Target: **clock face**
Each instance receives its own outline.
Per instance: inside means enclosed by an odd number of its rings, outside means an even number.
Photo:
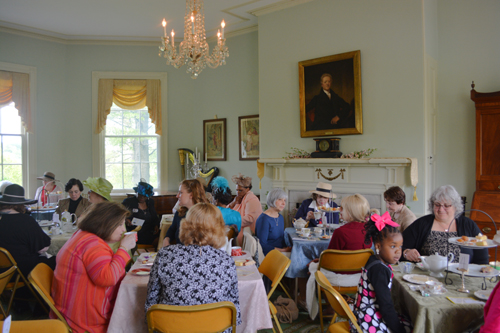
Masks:
[[[330,145],[328,140],[322,140],[320,141],[318,146],[319,146],[320,151],[324,152],[328,150],[329,150]]]

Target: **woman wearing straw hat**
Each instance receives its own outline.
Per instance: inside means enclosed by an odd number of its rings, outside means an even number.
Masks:
[[[316,227],[320,220],[325,224],[324,218],[325,214],[328,224],[339,224],[339,214],[335,213],[327,214],[322,213],[322,218],[316,220],[313,212],[321,212],[320,207],[331,208],[335,208],[339,206],[331,199],[335,199],[336,195],[332,191],[332,187],[330,184],[319,182],[317,185],[315,190],[309,191],[312,195],[312,198],[303,201],[295,216],[296,219],[302,218],[303,219],[309,221],[309,227]]]
[[[63,195],[62,188],[55,183],[60,180],[55,179],[54,173],[50,172],[46,172],[40,177],[36,178],[43,181],[43,185],[36,189],[35,198],[39,201],[41,205],[45,205],[49,203],[58,203],[58,201],[64,198]]]
[[[50,237],[46,235],[37,222],[30,216],[25,214],[25,205],[36,203],[38,200],[33,200],[25,199],[25,192],[23,187],[17,184],[13,184],[6,187],[3,194],[0,197],[0,246],[8,250],[16,261],[18,266],[23,274],[27,276],[36,265],[41,262],[45,263],[54,269],[56,264],[55,257],[47,258],[45,253],[50,245],[51,241]]]

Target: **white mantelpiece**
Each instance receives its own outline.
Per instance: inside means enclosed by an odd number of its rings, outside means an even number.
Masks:
[[[319,158],[301,159],[263,158],[258,161],[265,164],[265,175],[271,179],[271,187],[281,187],[288,193],[289,197],[285,215],[298,203],[310,196],[308,191],[315,189],[317,182],[330,183],[338,197],[359,193],[366,196],[372,208],[376,208],[384,212],[385,208],[383,192],[392,186],[399,186],[403,188],[411,186],[410,173],[411,162],[416,163],[416,159],[404,158],[381,158],[347,159]],[[412,168],[412,179],[418,179],[416,168]],[[261,195],[261,202],[265,204],[267,196]]]

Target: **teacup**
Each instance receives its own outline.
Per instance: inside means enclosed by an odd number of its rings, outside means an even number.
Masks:
[[[319,237],[320,236],[323,234],[323,228],[317,227],[316,227],[312,230],[314,230],[313,232],[315,236]]]
[[[231,250],[231,256],[242,256],[242,251],[241,247],[237,246],[238,247],[232,247]]]
[[[399,265],[400,272],[403,274],[410,274],[413,270],[415,266],[415,264],[410,262],[399,262],[398,267]]]
[[[125,231],[124,236],[126,236],[130,235],[135,234],[135,241],[139,240],[138,239],[137,232],[135,231],[129,231],[131,232],[126,232]]]
[[[301,231],[302,235],[305,236],[309,236],[311,232],[311,229],[307,228],[302,228]]]
[[[428,281],[425,283],[425,287],[429,293],[439,293],[442,291],[443,285],[441,282],[433,281]]]
[[[314,218],[317,220],[321,219],[323,214],[323,212],[314,212]]]

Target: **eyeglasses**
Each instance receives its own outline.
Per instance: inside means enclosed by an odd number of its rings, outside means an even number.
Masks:
[[[386,205],[392,206],[396,206],[398,205],[397,202],[393,201],[383,200],[388,204]]]
[[[453,205],[445,204],[434,203],[434,208],[438,210],[441,208],[444,208],[446,210],[450,209]]]

